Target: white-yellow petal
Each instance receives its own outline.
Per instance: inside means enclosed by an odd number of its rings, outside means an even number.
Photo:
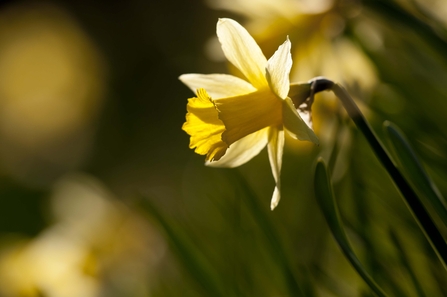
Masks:
[[[283,118],[283,124],[288,133],[295,139],[304,140],[310,141],[318,145],[319,141],[313,130],[308,126],[298,113],[291,99],[288,96],[283,102],[282,110]]]
[[[280,175],[282,164],[282,160],[284,144],[284,131],[278,127],[270,127],[268,137],[269,141],[267,146],[268,150],[269,159],[272,171],[276,184],[275,188],[271,202],[271,207],[272,211],[278,204],[280,199]]]
[[[289,78],[290,72],[292,65],[292,59],[290,51],[291,49],[291,43],[288,38],[278,49],[274,54],[268,61],[266,71],[267,71],[266,76],[271,89],[276,95],[282,99],[286,98],[288,94],[290,86],[290,82]]]
[[[267,60],[256,42],[250,34],[238,23],[232,19],[222,18],[217,22],[217,35],[222,47],[222,49],[228,61],[238,68],[251,84],[258,89],[265,87],[268,85],[265,75],[265,68],[267,65]]]
[[[251,84],[244,80],[234,76],[225,74],[184,74],[179,77],[180,80],[194,92],[198,89],[202,88],[206,90],[209,95],[214,99],[234,96],[248,93],[252,92],[256,90]]]
[[[241,139],[232,144],[227,150],[225,154],[220,160],[211,162],[207,161],[205,165],[212,167],[225,167],[230,168],[237,167],[244,164],[249,161],[255,156],[259,154],[262,149],[267,145],[268,139],[268,128],[264,128]]]
[[[272,194],[271,204],[270,206],[271,210],[274,210],[279,203],[281,197],[280,188],[279,190],[278,185],[276,185],[274,189],[273,196]]]

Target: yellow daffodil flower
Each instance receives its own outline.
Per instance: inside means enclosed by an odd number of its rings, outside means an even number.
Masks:
[[[288,37],[268,61],[258,45],[248,32],[236,21],[229,19],[219,19],[217,26],[217,36],[227,59],[245,76],[246,80],[228,74],[187,74],[180,76],[180,80],[196,93],[197,97],[188,99],[186,121],[182,127],[190,136],[190,148],[195,148],[195,152],[202,155],[206,155],[206,165],[217,167],[236,167],[245,163],[254,157],[267,145],[270,164],[276,184],[271,203],[272,210],[276,207],[280,199],[280,172],[281,168],[284,142],[284,130],[288,131],[293,138],[318,143],[318,139],[312,130],[301,117],[288,94],[290,89],[289,75],[292,65],[292,60],[290,52],[291,44]]]

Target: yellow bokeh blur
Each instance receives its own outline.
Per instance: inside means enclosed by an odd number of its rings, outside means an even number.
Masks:
[[[103,102],[105,90],[105,64],[97,48],[74,20],[62,10],[53,6],[36,4],[27,6],[12,6],[0,12],[0,139],[3,145],[0,150],[0,161],[7,172],[18,178],[23,178],[51,165],[57,170],[76,167],[81,162],[89,145],[95,119]]]
[[[0,297],[26,296],[71,297],[87,297],[100,296],[107,279],[113,280],[115,286],[130,292],[136,289],[149,291],[151,284],[147,277],[153,273],[165,253],[165,245],[154,229],[137,214],[123,205],[97,180],[85,174],[71,174],[62,178],[54,185],[50,201],[50,207],[52,224],[33,239],[8,239],[5,245],[0,247]]]

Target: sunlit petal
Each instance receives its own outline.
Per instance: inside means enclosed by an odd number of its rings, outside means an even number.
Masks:
[[[268,151],[269,159],[272,171],[276,184],[275,188],[271,202],[271,207],[272,211],[278,204],[280,199],[280,175],[282,164],[282,160],[284,144],[284,131],[277,127],[270,127],[268,137],[269,140],[268,145]]]
[[[215,99],[234,96],[248,93],[252,92],[256,90],[251,84],[246,81],[234,76],[225,74],[184,74],[178,78],[194,92],[198,89],[201,88],[205,89],[210,96]]]
[[[224,19],[219,19],[217,26],[217,35],[222,46],[223,51],[226,57],[234,66],[238,68],[252,85],[257,88],[262,88],[268,85],[265,75],[265,68],[267,65],[267,60],[256,42],[246,30],[238,23],[230,19],[222,18]]]
[[[253,133],[233,143],[227,150],[224,156],[220,160],[212,162],[207,161],[206,164],[207,166],[216,167],[226,167],[230,168],[235,167],[242,165],[250,160],[260,152],[266,145],[268,141],[268,132],[269,128],[265,128],[261,130]]]
[[[289,76],[292,65],[292,60],[290,51],[291,47],[291,43],[288,38],[278,49],[275,53],[268,61],[266,70],[267,72],[267,79],[272,90],[277,96],[283,99],[287,97],[289,91],[289,87],[290,83]]]
[[[319,145],[319,140],[313,131],[304,121],[298,113],[291,99],[288,96],[283,102],[282,110],[283,114],[283,122],[284,126],[288,132],[293,138],[301,140],[307,140]]]
[[[280,99],[269,90],[263,90],[239,96],[232,97],[214,100],[215,105],[219,113],[219,117],[225,125],[225,131],[222,135],[222,140],[229,145],[242,138],[252,133],[269,126],[275,126],[281,124],[282,120],[282,100]]]
[[[221,135],[226,128],[218,117],[218,114],[209,96],[204,89],[199,89],[197,92],[197,97],[188,99],[187,108],[188,112],[186,116],[186,121],[181,128],[190,135],[190,147],[191,149],[195,148],[195,152],[202,155],[206,155],[206,160],[219,160],[226,152],[228,145],[221,140]]]
[[[280,190],[278,186],[280,186],[277,184],[274,189],[273,196],[272,194],[271,204],[270,206],[271,210],[274,210],[279,203],[281,196]]]

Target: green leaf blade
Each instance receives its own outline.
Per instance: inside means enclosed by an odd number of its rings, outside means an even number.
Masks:
[[[425,170],[422,164],[419,160],[416,154],[408,142],[402,131],[394,124],[388,121],[384,122],[385,131],[393,152],[399,165],[407,176],[408,180],[412,183],[416,190],[421,196],[426,198],[426,203],[430,204],[446,227],[447,225],[447,205],[444,198]]]
[[[339,211],[334,198],[333,191],[330,181],[330,177],[327,171],[325,163],[322,158],[319,158],[316,165],[314,185],[315,187],[315,194],[319,205],[328,224],[332,234],[348,260],[354,268],[377,296],[384,297],[388,296],[384,292],[375,282],[364,268],[354,252],[350,244],[346,235],[340,218]]]

